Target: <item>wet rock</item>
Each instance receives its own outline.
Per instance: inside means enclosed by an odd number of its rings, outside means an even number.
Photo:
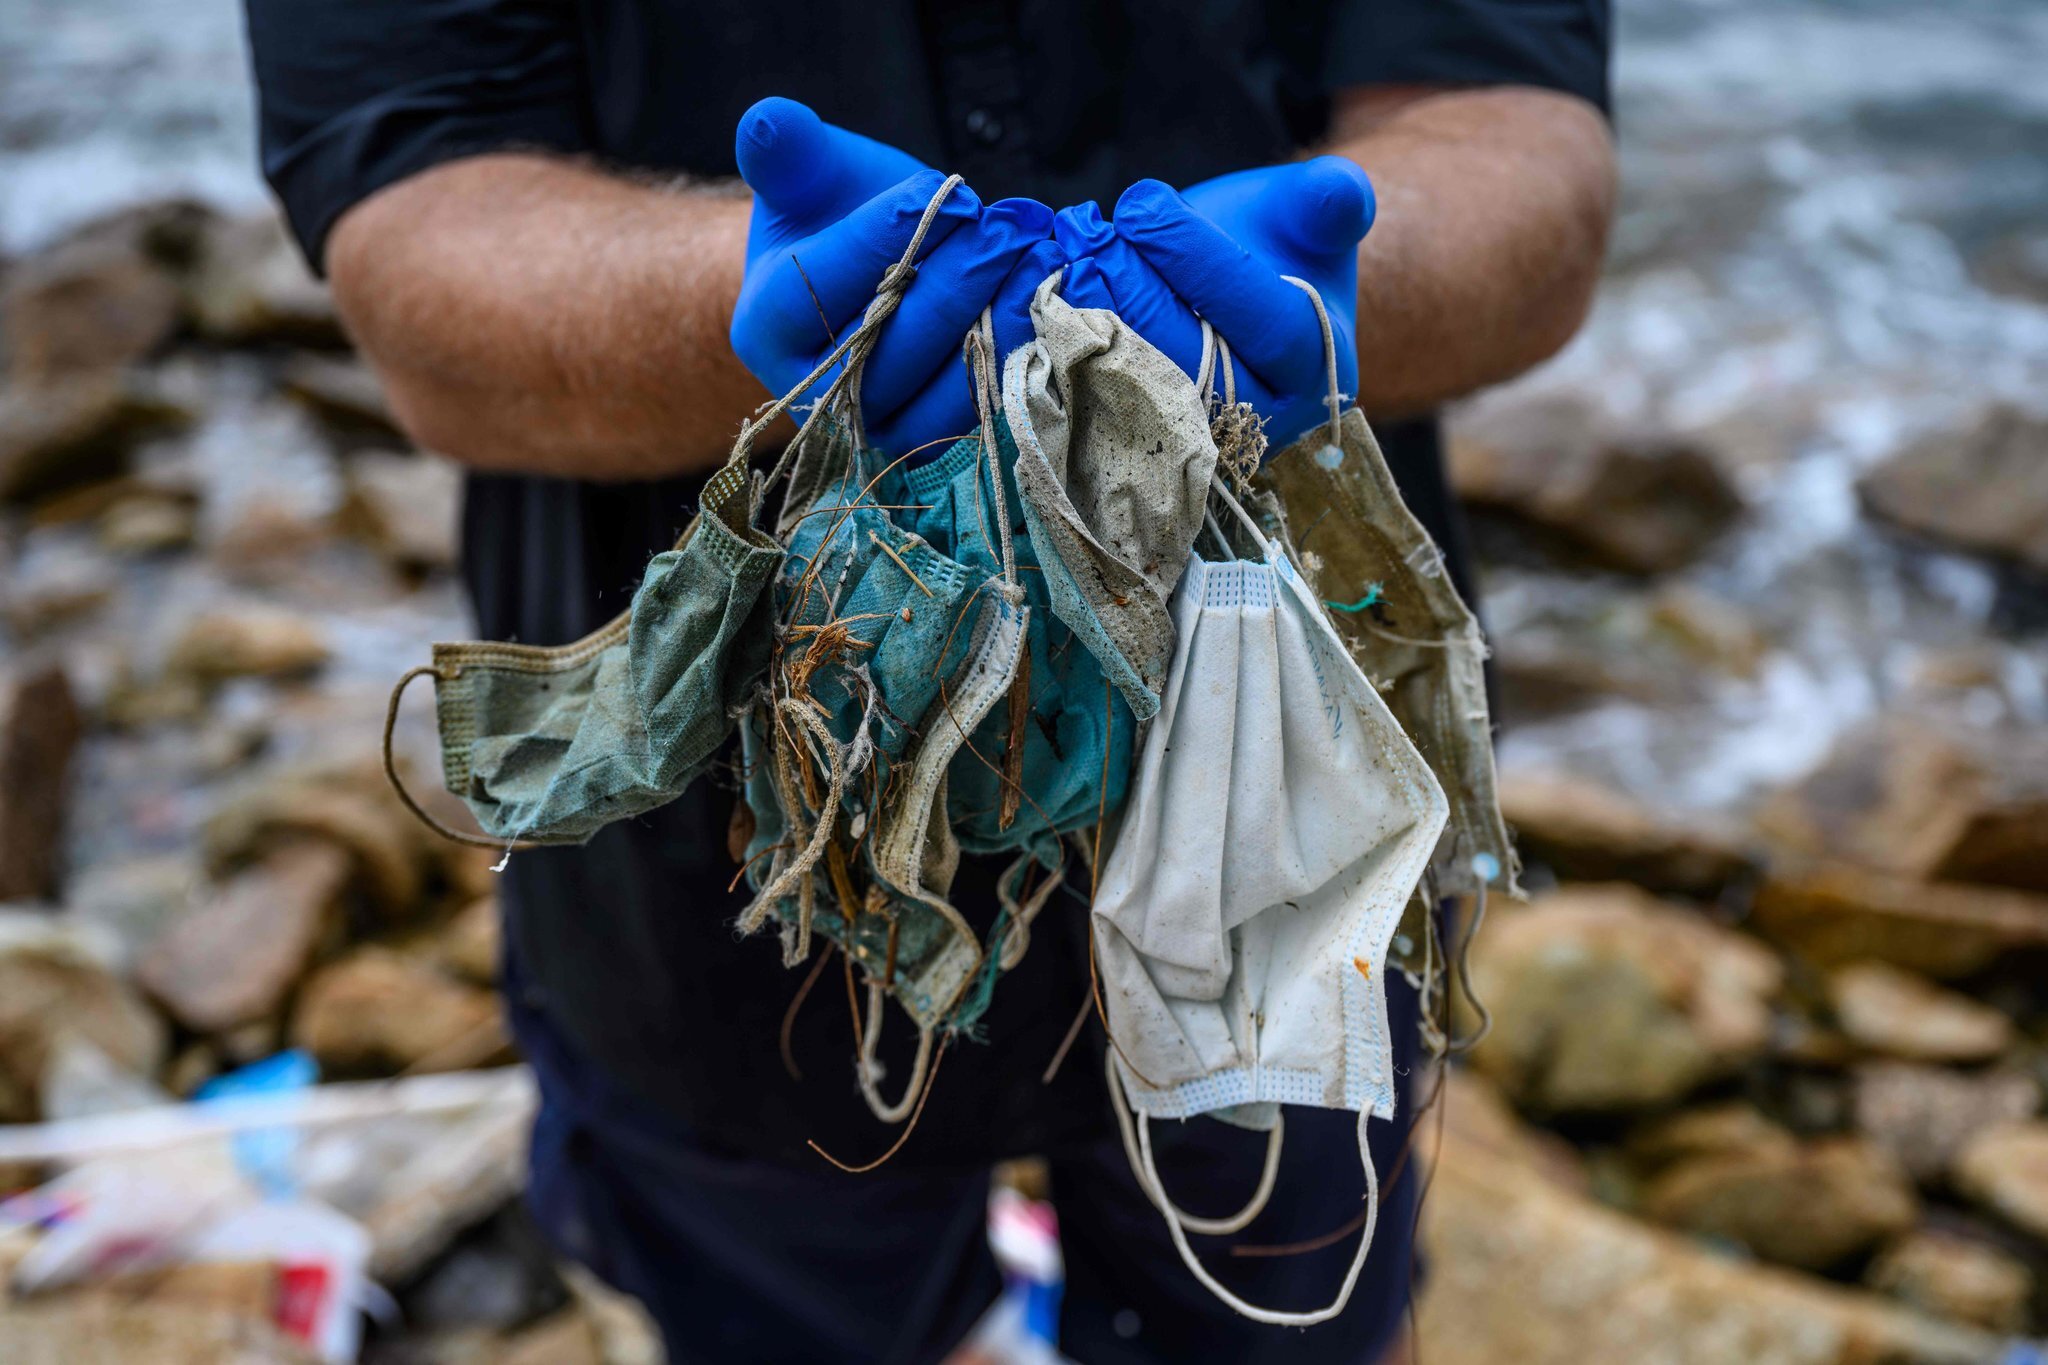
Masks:
[[[301,615],[271,607],[248,606],[207,612],[192,619],[173,644],[167,662],[167,673],[209,684],[240,677],[291,678],[312,674],[324,665],[330,655],[322,631]]]
[[[1565,774],[1504,772],[1500,787],[1500,804],[1525,860],[1541,861],[1566,881],[1628,881],[1661,892],[1710,897],[1731,883],[1749,880],[1756,868],[1740,847],[1718,830],[1659,819],[1627,796],[1593,782]]]
[[[359,767],[340,768],[316,767],[260,781],[222,805],[207,822],[202,839],[209,865],[223,871],[260,858],[277,845],[311,838],[326,843],[348,854],[352,874],[373,909],[386,921],[415,916],[425,909],[431,854],[424,833],[393,797],[379,772]]]
[[[1676,584],[1660,589],[1650,607],[1651,622],[1695,661],[1735,677],[1754,678],[1769,648],[1769,641],[1755,623],[1734,603],[1688,585]]]
[[[144,389],[136,382],[115,376],[92,376],[33,387],[13,386],[0,393],[0,503],[32,501],[75,485],[109,477],[121,470],[132,447],[145,438],[187,423],[190,412]]]
[[[324,1071],[352,1075],[464,1069],[503,1056],[505,1040],[497,1002],[492,993],[454,980],[430,966],[388,949],[368,946],[317,972],[304,988],[293,1022],[293,1040],[316,1054]]]
[[[195,329],[203,336],[230,344],[282,342],[331,348],[346,343],[328,290],[312,276],[276,213],[265,213],[246,218],[215,220],[201,239],[186,287],[186,305]]]
[[[379,554],[401,572],[417,575],[451,571],[456,565],[462,479],[455,465],[438,457],[398,455],[372,451],[359,453],[347,462],[348,499],[342,511],[343,527],[367,541]]]
[[[73,1035],[93,1044],[123,1070],[153,1075],[167,1050],[163,1022],[122,982],[111,973],[84,938],[33,912],[0,911],[0,1122],[34,1121],[38,1116],[42,1079],[58,1042]]]
[[[1625,430],[1590,401],[1560,395],[1533,402],[1494,406],[1452,424],[1448,462],[1455,491],[1470,505],[1520,521],[1573,554],[1601,567],[1643,575],[1672,571],[1693,561],[1741,515],[1743,501],[1710,455],[1698,447],[1659,433]]]
[[[1781,986],[1781,966],[1764,948],[1691,912],[1624,886],[1569,887],[1490,923],[1474,953],[1475,991],[1494,1013],[1494,1031],[1473,1061],[1523,1107],[1556,1111],[1622,1111],[1670,1102],[1761,1053],[1770,1035],[1770,1002]]]
[[[2048,897],[1992,887],[1918,882],[1840,863],[1778,864],[1757,892],[1751,923],[1764,934],[1818,965],[1838,965],[1868,958],[1945,979],[1967,975],[1987,966],[2004,950],[2048,945]]]
[[[2034,1274],[2022,1261],[1987,1243],[1938,1231],[1919,1230],[1890,1245],[1870,1266],[1864,1280],[1870,1287],[1930,1315],[2009,1334],[2023,1333],[2027,1325],[2027,1310],[2034,1291]]]
[[[346,853],[329,845],[305,842],[285,847],[222,886],[209,899],[174,922],[154,943],[139,969],[138,982],[175,1020],[197,1034],[214,1034],[275,1016],[323,947],[335,937],[342,922],[342,897],[352,874]]]
[[[501,921],[496,897],[483,897],[473,901],[458,912],[434,938],[434,959],[456,976],[478,985],[491,986],[497,981],[501,950]]]
[[[111,963],[122,974],[133,974],[151,945],[171,921],[195,904],[203,880],[197,860],[183,852],[116,861],[99,859],[79,869],[66,883],[62,913],[67,923],[108,942]]]
[[[1419,1336],[1433,1365],[1726,1365],[1975,1365],[1997,1356],[1996,1340],[1978,1332],[1940,1323],[1867,1293],[1844,1290],[1796,1273],[1715,1255],[1684,1239],[1593,1204],[1448,1131],[1422,1216],[1432,1269],[1420,1305]]]
[[[2048,1122],[2031,1119],[1993,1127],[1972,1137],[1959,1151],[1950,1173],[1952,1182],[1960,1193],[2036,1238],[2048,1238]]]
[[[1814,1270],[1830,1267],[1914,1226],[1920,1205],[1907,1173],[1884,1150],[1855,1138],[1830,1138],[1785,1147],[1768,1145],[1681,1160],[1646,1184],[1639,1205],[1653,1219],[1703,1236],[1731,1241],[1768,1260]]]
[[[329,518],[301,505],[302,499],[253,494],[241,500],[208,535],[206,550],[210,562],[235,581],[262,583],[297,570],[313,552],[332,540],[334,532]]]
[[[2048,571],[2048,421],[2002,405],[1986,411],[1966,430],[1940,433],[1921,442],[1862,476],[1857,489],[1866,512],[1911,532],[1976,553],[2011,561],[2038,572]]]
[[[1757,814],[1758,827],[1776,846],[1800,855],[1837,857],[1901,876],[1977,882],[2048,892],[2048,743],[2035,736],[2002,737],[1994,744],[1969,744],[1907,717],[1892,716],[1850,732],[1807,779],[1766,801]]]
[[[1526,631],[1499,640],[1494,661],[1502,700],[1502,725],[1506,728],[1526,725],[1619,699],[1649,706],[1668,705],[1678,698],[1664,674],[1635,660],[1615,657],[1605,650]]]
[[[120,580],[108,558],[75,545],[25,551],[11,567],[5,583],[0,583],[0,622],[20,640],[32,640],[96,613],[114,599]]]
[[[1829,976],[1829,996],[1838,1023],[1850,1039],[1870,1051],[1910,1061],[1965,1063],[1989,1061],[2011,1045],[2015,1034],[2011,1021],[1999,1011],[1933,985],[1917,975],[1873,961],[1840,968]]]
[[[54,664],[0,672],[0,901],[45,899],[56,892],[73,754],[83,730],[82,718],[64,669]]]
[[[374,373],[360,360],[298,354],[285,365],[280,375],[281,388],[337,433],[363,440],[402,444],[406,442]]]
[[[1635,1165],[1649,1174],[1688,1162],[1731,1157],[1768,1160],[1789,1155],[1798,1149],[1794,1135],[1750,1104],[1733,1102],[1679,1112],[1632,1128],[1626,1140],[1626,1154]]]
[[[196,499],[178,496],[132,496],[119,499],[100,516],[97,530],[100,542],[106,549],[123,555],[149,555],[188,548],[195,540],[198,517]]]
[[[19,381],[122,367],[146,357],[168,340],[180,323],[180,287],[161,261],[152,258],[138,238],[107,234],[68,242],[22,262],[9,271],[0,290],[0,324],[11,374]]]

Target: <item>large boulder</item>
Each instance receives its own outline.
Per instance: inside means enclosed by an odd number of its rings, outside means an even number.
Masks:
[[[1883,1150],[1853,1137],[1758,1146],[1680,1160],[1646,1184],[1639,1206],[1655,1220],[1704,1236],[1736,1243],[1763,1259],[1814,1270],[1828,1268],[1914,1226],[1920,1208],[1906,1171]]]
[[[143,1001],[106,967],[101,949],[38,912],[0,911],[0,1122],[32,1121],[39,1117],[41,1090],[46,1070],[59,1047],[73,1036],[95,1046],[123,1072],[152,1075],[164,1059],[167,1041],[163,1023]]]
[[[64,669],[54,664],[17,671],[0,671],[0,902],[50,898],[56,889],[69,786],[71,760],[83,729],[81,715]]]
[[[1758,828],[1776,847],[1797,856],[1838,858],[1902,877],[1968,881],[2048,892],[2048,741],[2039,736],[2001,736],[1994,742],[1952,735],[1905,716],[1890,716],[1853,730],[1802,781],[1768,799],[1757,811]]]
[[[1855,1130],[1894,1155],[1921,1184],[1931,1186],[1942,1180],[1963,1148],[1981,1132],[2032,1117],[2041,1106],[2041,1088],[2033,1077],[2019,1070],[1963,1072],[1941,1067],[1892,1062],[1874,1062],[1857,1067],[1853,1074],[1851,1109]]]
[[[1625,881],[1659,892],[1711,897],[1733,882],[1748,880],[1757,869],[1738,843],[1713,829],[1662,819],[1623,794],[1586,779],[1559,773],[1509,772],[1502,773],[1499,802],[1525,860],[1542,862],[1565,881]]]
[[[277,1016],[322,947],[336,937],[343,920],[342,898],[352,873],[346,852],[330,845],[302,841],[284,848],[224,884],[208,899],[173,922],[155,942],[139,968],[138,981],[181,1025],[198,1034],[214,1034]]]
[[[1930,1229],[1912,1232],[1886,1248],[1866,1270],[1865,1284],[1927,1314],[2005,1334],[2023,1333],[2035,1287],[2034,1273],[2025,1262],[1983,1241]]]
[[[1625,886],[1572,886],[1495,918],[1474,947],[1474,990],[1494,1013],[1493,1033],[1474,1055],[1474,1063],[1524,1107],[1547,1111],[1624,1111],[1661,1105],[1734,1070],[1763,1051],[1771,1030],[1770,1004],[1782,985],[1781,965],[1764,947],[1693,912]]]
[[[1976,1135],[1959,1151],[1951,1171],[1952,1183],[1961,1193],[2036,1239],[2048,1239],[2048,1122],[2030,1119],[1991,1128]]]
[[[403,573],[418,575],[451,571],[456,565],[462,482],[460,471],[446,459],[427,455],[401,455],[375,451],[358,452],[347,463],[348,497],[340,515],[343,526],[369,543],[386,561]]]
[[[1836,1021],[1848,1038],[1868,1051],[1911,1061],[1971,1063],[1993,1059],[2012,1045],[2016,1033],[2011,1020],[2000,1011],[1936,986],[1919,976],[1876,961],[1843,966],[1829,976],[1828,993]]]
[[[244,677],[283,678],[302,677],[318,671],[330,658],[324,631],[297,613],[266,606],[243,606],[206,611],[188,622],[171,645],[165,669],[172,675],[208,684]]]
[[[1871,515],[1937,541],[2048,573],[2048,420],[2003,405],[1984,412],[1969,429],[1936,434],[1865,474],[1857,486],[1863,505]]]
[[[0,332],[11,375],[17,382],[45,380],[54,376],[120,368],[151,355],[177,330],[181,315],[180,288],[163,261],[154,257],[139,234],[100,233],[68,241],[13,266],[0,289]]]
[[[1422,1215],[1431,1273],[1419,1306],[1419,1338],[1432,1365],[1730,1365],[1978,1365],[1998,1357],[1997,1339],[1913,1313],[1874,1295],[1839,1288],[1798,1273],[1714,1255],[1688,1240],[1603,1208],[1449,1126]]]
[[[265,857],[272,848],[306,839],[318,840],[347,853],[354,878],[370,908],[383,920],[414,919],[425,910],[436,876],[437,840],[399,803],[380,770],[369,765],[314,765],[263,776],[220,805],[205,826],[202,840],[208,863],[221,874]]]
[[[1589,400],[1558,395],[1533,402],[1497,403],[1453,422],[1449,442],[1450,475],[1456,491],[1469,505],[1522,522],[1568,551],[1599,566],[1634,574],[1655,574],[1681,568],[1695,559],[1742,514],[1744,502],[1711,455],[1698,446],[1663,434],[1623,428]]]
[[[2003,951],[2048,946],[2048,896],[1975,885],[1923,882],[1843,863],[1780,861],[1757,891],[1751,922],[1759,931],[1820,966],[1839,965],[1868,958],[1945,979],[1969,975],[1986,967]]]

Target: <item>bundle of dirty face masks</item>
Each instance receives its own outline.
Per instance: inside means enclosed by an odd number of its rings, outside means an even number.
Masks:
[[[1315,1323],[1341,1310],[1365,1262],[1376,1196],[1365,1127],[1395,1110],[1385,978],[1403,910],[1515,875],[1496,804],[1479,631],[1399,497],[1362,415],[1342,408],[1331,350],[1329,423],[1269,460],[1250,407],[1236,403],[1229,349],[1209,332],[1194,381],[1111,312],[1069,306],[1052,275],[1031,303],[1035,337],[999,366],[987,317],[963,341],[980,427],[930,459],[886,458],[863,445],[858,400],[863,366],[908,284],[923,240],[950,178],[859,324],[801,384],[745,427],[676,547],[652,559],[629,611],[592,636],[558,649],[482,643],[437,645],[422,674],[434,677],[445,780],[498,848],[571,842],[673,799],[736,745],[751,828],[743,870],[756,895],[738,923],[748,934],[774,924],[788,966],[834,942],[866,982],[855,1074],[871,1108],[889,1123],[911,1116],[949,1039],[971,1033],[1059,887],[1087,888],[1112,1093],[1133,1166],[1193,1273],[1240,1312],[1274,1323]],[[1313,1314],[1274,1313],[1236,1300],[1194,1258],[1186,1232],[1235,1232],[1256,1217],[1276,1172],[1287,1103],[1356,1111],[1368,1192],[1365,1232],[1336,1301]],[[1148,1124],[1203,1115],[1268,1134],[1266,1179],[1232,1219],[1197,1219],[1176,1209],[1159,1181]],[[948,897],[963,853],[1006,857],[993,928],[979,935]],[[911,1076],[885,1096],[875,1054],[888,999],[904,1008],[920,1034]],[[810,400],[796,438],[763,470],[752,459],[756,438],[802,398]]]

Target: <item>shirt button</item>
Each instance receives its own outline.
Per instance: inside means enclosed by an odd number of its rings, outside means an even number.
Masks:
[[[967,132],[978,141],[987,146],[993,146],[1002,140],[1004,129],[1001,121],[988,110],[977,108],[966,115],[965,124]]]

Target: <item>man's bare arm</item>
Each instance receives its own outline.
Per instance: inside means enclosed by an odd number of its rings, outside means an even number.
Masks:
[[[1340,99],[1327,151],[1355,159],[1371,176],[1378,204],[1376,222],[1360,250],[1360,403],[1372,417],[1410,415],[1522,372],[1558,351],[1583,322],[1599,275],[1614,201],[1614,156],[1607,125],[1595,109],[1577,98],[1527,87],[1450,90],[1378,88],[1353,91]]]
[[[748,201],[724,190],[655,188],[547,157],[509,154],[463,160],[422,173],[376,194],[344,215],[330,239],[328,264],[341,311],[415,440],[477,467],[596,479],[650,477],[704,469],[718,462],[739,424],[767,395],[732,354],[727,334],[743,271]],[[1361,253],[1361,400],[1374,416],[1412,413],[1518,373],[1558,350],[1582,321],[1598,273],[1613,199],[1613,154],[1604,121],[1582,101],[1544,91],[1508,89],[1355,91],[1340,103],[1330,150],[1353,157],[1374,177],[1380,216]]]
[[[748,197],[713,187],[674,189],[640,184],[560,159],[507,153],[460,160],[415,175],[370,197],[344,215],[330,237],[327,264],[341,316],[385,386],[399,421],[418,442],[475,467],[592,479],[648,478],[705,469],[721,460],[740,424],[767,396],[730,350],[728,331],[743,272]]]

